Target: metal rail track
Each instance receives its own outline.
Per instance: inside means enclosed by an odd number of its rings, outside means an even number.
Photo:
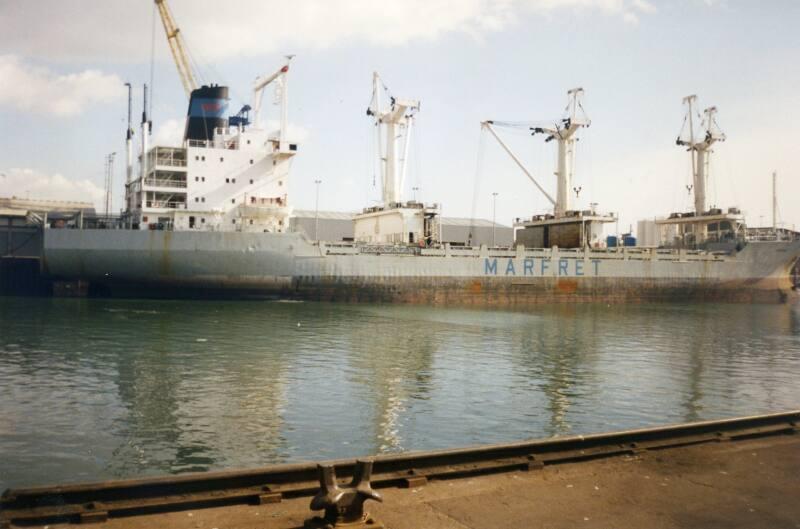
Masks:
[[[279,502],[284,498],[311,496],[319,489],[316,463],[278,465],[249,470],[198,473],[145,479],[119,480],[104,482],[6,490],[0,498],[0,527],[49,523],[60,521],[82,522],[101,521],[111,517],[244,503],[258,504]],[[731,441],[758,437],[793,434],[800,431],[800,409],[789,412],[598,434],[446,450],[409,453],[374,457],[372,484],[375,488],[396,486],[413,487],[424,485],[428,480],[447,479],[483,474],[543,468],[547,465],[632,454],[702,443]],[[337,474],[343,481],[352,476],[356,460],[334,460],[325,463],[335,465]]]

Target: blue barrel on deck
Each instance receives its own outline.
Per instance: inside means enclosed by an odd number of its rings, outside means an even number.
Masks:
[[[607,235],[607,247],[609,248],[613,248],[617,247],[618,243],[618,239],[617,236],[613,235],[609,235],[608,237]]]
[[[635,247],[636,245],[637,240],[635,236],[629,235],[627,235],[623,237],[623,246],[626,247]]]

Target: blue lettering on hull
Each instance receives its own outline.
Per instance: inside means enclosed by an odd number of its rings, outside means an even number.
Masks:
[[[596,259],[591,260],[591,267],[587,272],[584,260],[578,259],[566,259],[562,258],[557,261],[557,275],[567,277],[583,277],[587,275],[599,276],[599,273],[601,261]],[[536,276],[535,258],[524,258],[520,271],[520,275],[527,276]],[[498,275],[498,270],[499,266],[497,258],[484,258],[484,275]],[[551,269],[552,263],[552,259],[546,258],[541,258],[539,266],[539,276],[551,277],[552,273],[548,273]],[[505,276],[517,276],[517,265],[513,258],[507,258],[505,268]]]
[[[506,275],[516,275],[515,272],[514,262],[513,259],[509,259],[508,262],[506,269]]]

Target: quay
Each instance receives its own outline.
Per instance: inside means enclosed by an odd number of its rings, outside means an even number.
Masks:
[[[530,527],[565,528],[583,527],[652,528],[703,527],[800,527],[800,410],[781,413],[617,432],[438,451],[379,456],[360,462],[350,460],[280,465],[251,470],[215,472],[109,482],[7,490],[0,499],[0,527],[68,527],[83,523],[95,523],[94,527],[120,529],[159,527],[168,529],[344,527],[354,528],[443,529]],[[313,495],[316,506],[326,505],[339,515],[351,507],[354,496],[373,497],[377,491],[383,502],[369,500],[362,506],[370,515],[350,524],[322,522],[308,507]],[[358,487],[346,487],[350,477]]]

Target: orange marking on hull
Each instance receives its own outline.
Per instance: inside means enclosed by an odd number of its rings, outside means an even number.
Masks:
[[[559,291],[563,293],[573,293],[578,289],[578,284],[576,280],[564,279],[558,279],[556,286]]]

